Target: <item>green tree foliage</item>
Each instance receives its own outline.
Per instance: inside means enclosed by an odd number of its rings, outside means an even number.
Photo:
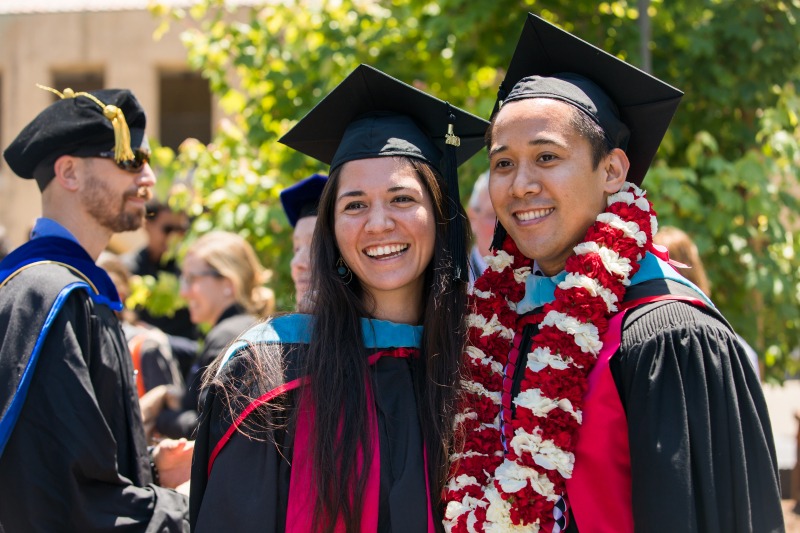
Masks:
[[[275,289],[284,308],[292,306],[288,264],[291,253],[290,233],[277,198],[281,188],[322,169],[320,164],[275,142],[358,64],[365,62],[487,119],[528,10],[538,14],[634,65],[640,62],[636,3],[577,0],[395,0],[382,2],[342,0],[296,1],[237,11],[218,0],[204,0],[190,11],[153,6],[154,13],[182,28],[190,65],[204,73],[228,118],[209,147],[189,142],[176,157],[162,153],[161,162],[167,176],[193,175],[192,186],[177,198],[200,216],[193,230],[199,234],[214,228],[239,232],[253,243],[267,266],[277,271]],[[799,101],[794,88],[800,62],[800,0],[654,0],[648,11],[652,24],[653,73],[687,92],[646,181],[662,224],[680,226],[695,238],[713,284],[713,298],[739,333],[759,351],[773,378],[800,369],[796,354],[800,341],[800,237],[797,233],[799,207],[795,198],[800,160]],[[463,192],[486,166],[485,153],[474,157],[461,174]]]

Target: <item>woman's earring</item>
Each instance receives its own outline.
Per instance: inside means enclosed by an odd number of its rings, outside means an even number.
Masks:
[[[352,272],[346,264],[343,259],[341,254],[336,264],[337,272],[346,284],[349,284],[352,279]]]

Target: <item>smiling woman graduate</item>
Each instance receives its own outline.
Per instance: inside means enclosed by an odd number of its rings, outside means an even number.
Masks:
[[[367,66],[359,66],[280,141],[331,166],[331,173],[320,199],[312,249],[313,313],[284,315],[250,329],[213,367],[198,434],[192,476],[191,521],[195,531],[267,531],[430,532],[443,529],[441,503],[454,418],[453,405],[465,338],[466,274],[469,227],[458,199],[456,167],[480,150],[487,123]]]

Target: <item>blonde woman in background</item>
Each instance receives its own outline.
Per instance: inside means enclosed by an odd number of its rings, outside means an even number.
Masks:
[[[155,426],[159,433],[170,438],[191,437],[197,425],[198,407],[203,400],[201,393],[202,375],[208,365],[235,339],[259,319],[268,315],[274,311],[274,292],[263,285],[272,273],[264,269],[251,246],[237,234],[225,232],[211,232],[201,237],[190,246],[184,259],[181,278],[181,296],[187,300],[192,322],[196,324],[205,323],[213,326],[205,338],[204,346],[186,377],[187,386],[181,411],[165,410],[159,416]]]
[[[667,248],[671,259],[683,263],[691,268],[680,270],[680,274],[700,288],[707,296],[711,297],[710,283],[707,276],[696,245],[686,233],[676,227],[666,226],[659,229],[657,234],[653,238],[654,243]],[[737,334],[738,339],[744,348],[755,370],[760,379],[760,367],[757,353],[741,336]]]

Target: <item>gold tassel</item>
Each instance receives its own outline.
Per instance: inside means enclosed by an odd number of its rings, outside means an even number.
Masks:
[[[126,161],[134,159],[135,157],[131,148],[131,137],[129,129],[123,113],[121,109],[112,105],[106,105],[103,112],[105,117],[111,120],[115,135],[115,160],[118,162]]]
[[[114,130],[115,140],[115,161],[120,162],[132,160],[135,156],[131,148],[131,138],[130,131],[123,113],[121,109],[113,105],[106,105],[93,95],[85,92],[75,93],[72,89],[68,88],[62,93],[55,89],[38,84],[35,84],[38,88],[52,92],[63,99],[68,98],[74,98],[78,96],[84,96],[90,99],[97,104],[103,109],[103,115],[111,121]]]

